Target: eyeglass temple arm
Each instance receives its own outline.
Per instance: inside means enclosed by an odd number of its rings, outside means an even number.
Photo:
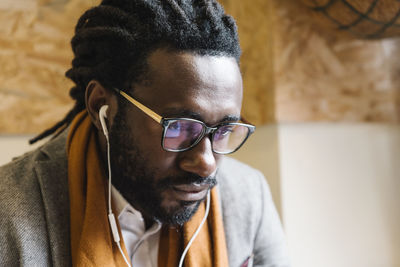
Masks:
[[[114,90],[125,98],[134,105],[141,110],[146,114],[156,121],[161,124],[162,118],[162,117],[150,109],[134,99],[123,91],[120,90],[116,88],[113,88]]]
[[[243,117],[241,115],[240,119],[241,121],[247,124],[254,125],[251,123]]]

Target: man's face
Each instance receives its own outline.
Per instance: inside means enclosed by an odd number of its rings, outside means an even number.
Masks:
[[[181,225],[190,219],[206,196],[208,190],[216,184],[215,174],[221,156],[212,152],[210,139],[206,137],[193,148],[187,151],[177,153],[164,151],[161,145],[163,127],[136,107],[121,98],[119,108],[111,128],[110,134],[113,183],[130,204],[141,212],[146,219],[157,220],[163,223],[174,225]],[[129,93],[137,100],[163,117],[168,118],[178,117],[198,119],[210,126],[229,119],[239,118],[242,99],[242,83],[240,71],[234,58],[196,55],[191,53],[180,53],[157,50],[148,57],[148,72],[144,81],[133,85],[134,91]]]

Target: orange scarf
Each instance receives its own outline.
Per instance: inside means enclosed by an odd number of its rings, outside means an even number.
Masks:
[[[107,179],[99,157],[100,153],[97,142],[96,129],[84,110],[75,117],[71,125],[67,141],[69,190],[70,204],[71,250],[73,266],[85,267],[96,266],[127,266],[112,238],[107,216]],[[207,266],[220,267],[228,267],[228,259],[221,213],[219,207],[217,191],[213,188],[211,195],[210,212],[206,222],[187,253],[185,260],[185,267]],[[165,226],[161,230],[158,258],[158,267],[177,267],[183,249],[189,241],[205,214],[205,204],[203,203],[190,221],[184,224],[180,232]],[[121,238],[121,245],[126,256],[127,255],[125,247]]]

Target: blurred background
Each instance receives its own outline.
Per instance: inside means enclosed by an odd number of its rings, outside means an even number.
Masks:
[[[220,0],[225,9],[237,19],[243,54],[241,64],[245,88],[243,114],[246,119],[257,125],[257,130],[243,149],[232,155],[261,170],[267,178],[285,229],[294,267],[400,267],[400,43],[400,1],[393,0]],[[100,2],[96,0],[0,0],[0,165],[7,163],[11,158],[34,148],[26,143],[28,139],[61,119],[72,106],[68,93],[72,83],[63,76],[73,58],[69,44],[75,23],[84,10]]]

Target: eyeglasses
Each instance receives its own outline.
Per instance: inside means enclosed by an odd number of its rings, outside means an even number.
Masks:
[[[192,148],[201,141],[204,136],[211,135],[212,152],[219,154],[229,154],[238,150],[255,130],[255,126],[249,124],[232,122],[226,122],[220,123],[212,127],[208,127],[204,122],[189,118],[164,118],[159,115],[124,92],[116,88],[113,88],[116,92],[153,119],[160,124],[163,128],[162,140],[161,143],[164,150],[172,152],[181,152],[186,151]]]

